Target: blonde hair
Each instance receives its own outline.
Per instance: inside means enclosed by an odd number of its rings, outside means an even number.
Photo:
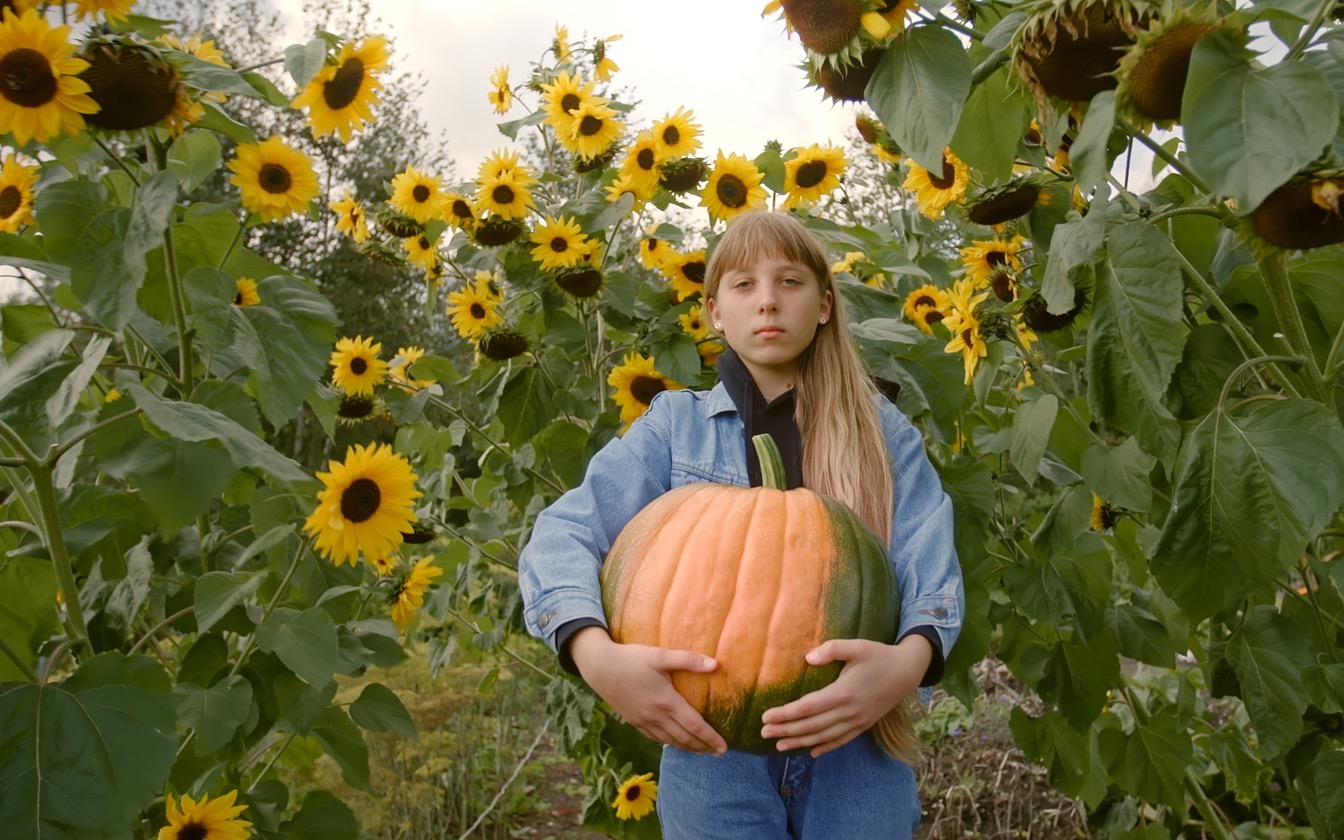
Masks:
[[[814,340],[799,358],[795,400],[795,414],[803,444],[803,479],[808,489],[846,502],[886,545],[890,545],[894,489],[890,458],[874,458],[871,453],[886,451],[886,440],[872,399],[877,391],[856,349],[848,324],[843,300],[833,281],[827,250],[793,214],[757,210],[736,216],[713,248],[706,267],[705,298],[715,298],[724,273],[747,265],[766,255],[780,256],[810,269],[819,284],[823,296],[830,291],[833,303],[827,323],[819,325]],[[910,762],[921,750],[907,701],[900,702],[874,726],[877,741],[887,753]]]

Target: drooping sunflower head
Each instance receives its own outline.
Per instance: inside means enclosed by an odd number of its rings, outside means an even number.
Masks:
[[[236,295],[233,302],[234,306],[244,307],[257,305],[261,303],[257,281],[249,277],[237,277],[236,282]]]
[[[898,14],[889,8],[892,4],[879,0],[782,0],[781,6],[788,28],[797,34],[807,52],[809,64],[815,67],[830,66],[836,68],[845,68],[855,63],[865,50],[885,42],[893,33],[893,21],[899,21],[900,27],[904,29],[904,9]],[[890,14],[888,18],[880,9]]]
[[[432,219],[443,218],[445,196],[441,186],[441,177],[420,170],[413,166],[408,166],[405,170],[394,176],[392,180],[392,195],[388,202],[391,207],[422,225],[426,224]]]
[[[609,151],[624,128],[624,123],[617,119],[617,112],[606,105],[605,100],[595,98],[582,104],[573,112],[569,136],[557,134],[563,146],[583,158],[590,160],[598,158]]]
[[[506,327],[498,327],[485,331],[480,337],[478,344],[478,351],[485,357],[495,361],[504,361],[521,355],[529,351],[530,345],[526,337],[521,333]]]
[[[974,223],[990,227],[1002,224],[1024,216],[1039,204],[1047,204],[1051,197],[1045,186],[1044,177],[1028,175],[998,186],[980,191],[966,198],[967,216]]]
[[[1038,291],[1025,299],[1022,305],[1021,316],[1023,322],[1034,332],[1052,332],[1064,329],[1072,325],[1085,310],[1089,300],[1088,289],[1081,287],[1076,287],[1074,295],[1074,306],[1062,313],[1051,313],[1045,299]]]
[[[700,136],[702,132],[700,126],[694,122],[694,113],[689,109],[680,106],[676,111],[665,114],[663,118],[655,123],[650,130],[663,160],[673,160],[693,154],[701,148]]]
[[[886,50],[880,47],[867,50],[852,63],[844,67],[836,67],[826,63],[819,66],[807,65],[803,67],[810,86],[820,90],[827,98],[836,103],[862,102],[866,100],[865,90]]]
[[[717,156],[715,166],[701,195],[702,205],[706,207],[714,220],[727,221],[740,213],[764,207],[767,193],[762,185],[765,176],[750,159],[740,154],[724,155],[721,150]]]
[[[903,188],[914,192],[918,208],[927,218],[935,220],[941,217],[947,206],[963,197],[970,179],[969,168],[948,148],[944,152],[941,172],[930,172],[911,159],[906,161],[909,171],[903,183]]]
[[[317,477],[324,486],[318,493],[317,506],[304,523],[304,531],[315,537],[316,547],[337,565],[348,562],[353,565],[360,554],[373,558],[386,556],[395,550],[418,517],[414,512],[413,503],[421,494],[415,487],[417,478],[408,461],[385,444],[352,446],[347,450],[344,462],[329,461],[329,472],[318,472]]]
[[[486,247],[500,247],[510,244],[524,234],[527,230],[525,223],[520,220],[511,219],[496,215],[489,215],[479,220],[477,225],[471,229],[472,240],[479,245]]]
[[[796,155],[785,161],[785,189],[788,195],[784,206],[792,208],[804,203],[815,203],[839,186],[841,177],[849,163],[842,150],[829,145],[825,147],[814,144],[806,148],[796,150]]]
[[[197,70],[194,65],[174,56],[175,51],[211,64],[227,67],[227,62],[213,40],[203,39],[199,33],[183,38],[168,32],[157,37],[156,41],[169,51],[169,60],[176,64],[184,82],[178,86],[177,100],[172,112],[164,120],[173,136],[180,136],[187,128],[200,120],[205,115],[204,102],[219,104],[227,101],[227,95],[217,91],[195,91],[191,84],[192,77]]]
[[[85,115],[85,121],[90,125],[109,130],[135,131],[162,121],[173,112],[184,93],[181,77],[176,69],[154,45],[141,43],[132,36],[107,34],[90,40],[80,57],[90,65],[79,77],[89,85],[89,95],[99,107],[98,111]]]
[[[86,61],[74,56],[75,48],[69,41],[70,26],[52,26],[32,7],[17,15],[13,9],[5,8],[0,14],[0,80],[0,134],[10,134],[19,146],[33,140],[42,143],[62,133],[76,135],[85,129],[85,116],[96,112],[100,106],[88,95],[90,87],[79,75],[89,66]]]
[[[1216,31],[1226,33],[1237,45],[1244,46],[1249,39],[1246,22],[1237,14],[1220,17],[1214,5],[1196,7],[1178,4],[1173,8],[1165,5],[1162,15],[1154,15],[1119,61],[1117,72],[1116,102],[1117,112],[1128,116],[1141,129],[1154,124],[1160,127],[1170,127],[1180,119],[1182,99],[1194,45],[1205,36]]]
[[[433,582],[444,573],[443,568],[433,565],[433,558],[428,556],[419,559],[413,568],[391,590],[388,598],[391,609],[391,616],[398,629],[404,631],[414,617],[416,610],[423,604],[425,593]]]
[[[663,270],[677,296],[678,303],[693,297],[703,295],[707,266],[705,249],[701,249],[683,254],[675,253],[664,262]]]
[[[560,270],[553,278],[557,286],[563,291],[576,298],[591,298],[600,291],[605,278],[600,268],[588,261],[582,261],[572,267]]]
[[[385,233],[403,239],[423,233],[425,229],[424,225],[395,209],[388,203],[371,205],[366,212],[372,216],[380,229]]]
[[[532,199],[527,179],[521,179],[516,171],[510,171],[479,182],[475,202],[478,209],[508,220],[522,219],[532,205]]]
[[[646,773],[629,778],[622,782],[612,803],[619,820],[642,819],[654,810],[658,792],[658,786],[651,773]]]
[[[654,359],[635,352],[629,352],[624,358],[622,364],[613,369],[606,382],[614,389],[613,400],[620,410],[620,418],[624,429],[628,429],[631,424],[646,412],[652,399],[661,391],[680,389],[684,387],[660,373],[656,367]]]
[[[353,135],[375,120],[372,107],[380,102],[377,92],[382,86],[377,77],[387,66],[389,55],[386,39],[375,34],[362,42],[346,41],[338,52],[313,77],[291,104],[296,109],[307,109],[313,137],[320,138],[337,132],[344,143],[349,143]]]
[[[929,335],[933,334],[933,325],[942,321],[952,312],[952,303],[946,292],[931,284],[926,284],[907,295],[902,309],[906,318],[923,332]]]
[[[368,225],[367,214],[364,209],[354,197],[350,190],[346,189],[342,198],[329,204],[329,208],[337,214],[336,230],[349,234],[356,244],[362,243],[369,239],[371,235]]]
[[[546,271],[551,271],[571,268],[584,261],[585,256],[591,252],[592,246],[575,218],[564,216],[558,218],[547,215],[544,222],[533,230],[530,237],[535,246],[531,252],[532,258]]]
[[[508,81],[508,75],[509,69],[508,65],[503,65],[495,69],[490,78],[490,88],[487,93],[488,100],[497,114],[504,114],[512,107],[513,93]]]
[[[1090,516],[1090,529],[1095,532],[1103,532],[1112,530],[1120,518],[1119,511],[1098,495],[1093,493],[1093,503]]]
[[[186,794],[177,799],[170,793],[166,798],[165,816],[169,824],[160,829],[157,840],[245,840],[250,834],[251,822],[240,817],[248,806],[234,804],[237,796],[237,789],[219,797],[201,796],[198,800]]]
[[[345,426],[356,426],[372,418],[379,409],[380,404],[378,400],[372,397],[347,395],[341,397],[336,410],[336,419],[339,424]]]
[[[1344,213],[1339,202],[1344,193],[1344,177],[1329,178],[1316,174],[1296,178],[1275,189],[1250,215],[1250,224],[1258,236],[1271,245],[1284,249],[1303,250],[1344,242]]]
[[[707,162],[700,157],[689,156],[668,161],[660,165],[660,185],[669,192],[678,195],[697,190],[708,175],[709,169]]]
[[[10,233],[16,233],[21,227],[34,221],[33,209],[38,166],[23,163],[13,152],[7,152],[0,168],[0,230]]]
[[[316,174],[308,157],[276,135],[262,142],[240,144],[236,150],[236,157],[228,162],[228,168],[235,173],[229,181],[240,189],[242,206],[249,211],[257,213],[266,222],[278,221],[296,213],[303,213],[320,191]]]
[[[1135,41],[1155,3],[1148,0],[1035,0],[1022,9],[1029,17],[1014,35],[1012,46],[1017,72],[1035,97],[1039,114],[1050,113],[1049,97],[1085,103],[1098,93],[1116,88],[1115,73],[1122,55]]]
[[[372,396],[377,385],[382,384],[386,376],[387,363],[379,357],[382,345],[360,336],[352,339],[347,337],[339,339],[329,359],[333,370],[332,383],[349,395]]]
[[[495,290],[491,274],[483,271],[484,277],[478,275],[474,281],[464,284],[459,290],[449,293],[445,312],[451,319],[452,326],[464,338],[475,341],[487,330],[503,322],[503,317],[499,310],[504,296]]]

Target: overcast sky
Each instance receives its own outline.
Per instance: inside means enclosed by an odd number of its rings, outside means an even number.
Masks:
[[[645,125],[682,106],[691,108],[704,131],[702,152],[712,160],[717,149],[755,156],[769,139],[778,139],[786,148],[830,140],[840,146],[853,119],[853,107],[831,105],[818,90],[806,87],[800,43],[784,33],[782,21],[759,16],[764,0],[675,0],[663,3],[608,0],[371,0],[375,15],[387,24],[383,31],[394,39],[394,60],[398,68],[421,70],[428,81],[420,110],[436,136],[445,136],[460,176],[471,176],[483,156],[510,141],[497,130],[498,121],[520,118],[527,110],[517,104],[507,115],[496,116],[486,98],[491,73],[498,65],[509,64],[511,84],[523,80],[550,44],[557,24],[567,25],[572,42],[620,34],[624,38],[611,44],[607,53],[620,67],[612,85],[630,87],[640,102],[633,116]]]

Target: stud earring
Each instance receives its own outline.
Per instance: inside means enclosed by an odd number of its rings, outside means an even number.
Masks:
[[[722,330],[722,322],[714,322],[713,326],[715,330],[720,331]]]
[[[819,323],[823,325],[827,323],[828,317],[824,315],[822,315],[819,319]]]

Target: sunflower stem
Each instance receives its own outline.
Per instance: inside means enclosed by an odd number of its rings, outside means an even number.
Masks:
[[[1128,189],[1125,185],[1108,172],[1105,177],[1108,182],[1117,190],[1120,195],[1131,207],[1136,213],[1142,211],[1142,204]]]
[[[284,56],[258,63],[236,70],[239,75],[243,74],[279,64],[284,61]]]
[[[38,674],[8,643],[3,636],[0,636],[0,650],[20,671],[31,683],[38,683]]]
[[[265,608],[261,620],[257,623],[258,627],[269,618],[277,606],[302,562],[306,558],[313,540],[309,538],[304,540],[300,549],[296,554],[279,586]],[[246,643],[237,660],[231,668],[228,676],[234,676],[240,671],[256,646],[256,636],[255,631],[248,638]],[[179,749],[178,756],[183,753]],[[187,737],[190,739],[194,732]]]
[[[176,330],[179,356],[178,374],[183,399],[188,399],[194,389],[194,377],[190,335],[187,330],[187,320],[183,288],[175,251],[171,228],[164,233],[164,255],[170,301]]]
[[[89,437],[114,424],[130,417],[136,416],[142,413],[142,409],[138,407],[100,421],[53,448],[47,456],[46,460],[53,464],[57,461],[68,451]]]
[[[64,601],[69,622],[67,633],[71,633],[71,640],[79,645],[88,645],[88,632],[80,601],[80,594],[76,583],[61,524],[53,477],[53,463],[42,463],[35,468],[30,466],[29,471],[33,478],[34,490],[41,515],[44,538]]]
[[[237,229],[228,247],[222,255],[217,267],[222,270],[242,239],[246,225],[246,217],[240,220]]]
[[[445,410],[455,418],[463,422],[472,433],[489,445],[486,452],[481,453],[483,457],[492,449],[507,452],[506,447],[492,438],[480,427],[454,406],[438,397],[430,395],[429,402]],[[564,493],[566,489],[551,479],[532,468],[528,467],[525,471],[558,493]]]
[[[1232,334],[1246,357],[1267,357],[1271,355],[1262,348],[1250,332],[1207,280],[1189,261],[1179,249],[1173,249],[1177,259],[1188,276],[1204,297],[1223,316],[1223,324]],[[1274,363],[1270,367],[1280,385],[1286,392],[1295,397],[1302,396],[1293,383],[1289,373]]]
[[[190,614],[194,611],[194,606],[184,608],[162,620],[148,630],[127,652],[127,656],[133,655],[142,647],[150,643],[159,632],[173,623]]]
[[[1295,363],[1300,360],[1294,356],[1276,355],[1251,358],[1241,363],[1226,377],[1219,396],[1218,403],[1220,410],[1224,406],[1233,382],[1245,370],[1253,366],[1268,362],[1278,362]]]
[[[1226,213],[1214,207],[1198,206],[1196,207],[1180,207],[1155,214],[1148,219],[1149,223],[1155,225],[1178,216],[1189,215],[1203,215],[1221,219],[1225,217]]]
[[[118,154],[117,154],[109,147],[93,132],[86,132],[87,136],[91,137],[107,156],[113,160],[130,179],[134,185],[138,188],[140,183],[134,171],[128,167]]]
[[[1327,15],[1331,14],[1336,4],[1336,0],[1321,0],[1314,13],[1312,18],[1285,56],[1285,60],[1292,60],[1298,57],[1309,46]]]
[[[1122,119],[1116,120],[1128,134],[1149,148],[1152,152],[1185,178],[1202,193],[1211,194],[1215,192],[1179,158],[1153,139],[1145,132],[1139,131]]]
[[[1291,350],[1306,362],[1308,373],[1303,378],[1307,395],[1335,410],[1333,403],[1329,398],[1325,381],[1312,348],[1294,298],[1291,281],[1286,268],[1286,254],[1280,250],[1271,254],[1258,257],[1256,261],[1266,285],[1267,291],[1279,325]]]

